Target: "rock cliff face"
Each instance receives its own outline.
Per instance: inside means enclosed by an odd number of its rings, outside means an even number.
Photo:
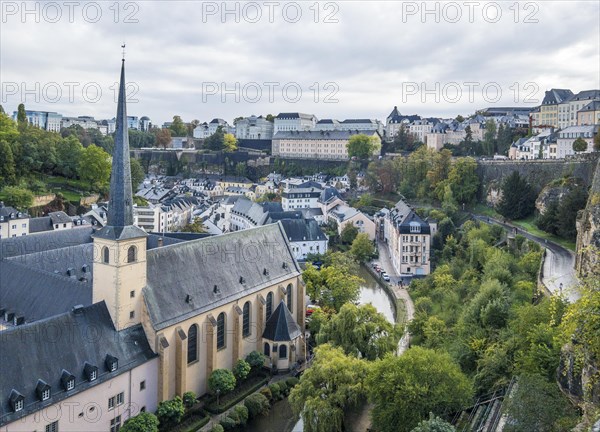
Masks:
[[[577,220],[577,230],[576,269],[580,275],[584,275],[588,273],[596,273],[591,269],[598,269],[600,262],[600,163],[598,163],[595,170],[595,174],[590,189],[588,201],[585,209],[579,213]]]
[[[544,215],[549,203],[555,202],[560,203],[563,197],[569,193],[584,182],[580,179],[570,177],[552,182],[544,187],[537,197],[535,204],[536,208],[540,214]]]

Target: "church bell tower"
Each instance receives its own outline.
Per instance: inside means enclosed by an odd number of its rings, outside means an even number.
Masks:
[[[116,329],[122,330],[141,322],[142,289],[146,286],[146,232],[133,224],[133,204],[126,104],[124,58],[122,62],[116,122],[115,144],[112,162],[109,203],[107,218],[107,225],[93,235],[94,251],[93,284],[93,303],[105,301]]]

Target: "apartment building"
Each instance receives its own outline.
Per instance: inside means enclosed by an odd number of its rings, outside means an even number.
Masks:
[[[274,135],[279,132],[300,131],[305,131],[314,130],[318,119],[312,114],[294,112],[292,113],[279,113],[274,120]]]
[[[10,206],[5,206],[4,202],[0,201],[0,239],[5,238],[23,236],[29,234],[29,216],[27,213],[21,212]]]

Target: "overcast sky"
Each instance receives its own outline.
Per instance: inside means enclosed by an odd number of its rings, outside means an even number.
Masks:
[[[574,92],[600,87],[600,1],[564,1],[512,2],[371,2],[361,1],[311,2],[239,2],[151,1],[86,3],[30,2],[25,15],[22,2],[3,1],[0,29],[0,65],[3,107],[11,113],[21,101],[30,109],[57,111],[67,116],[90,115],[98,119],[115,117],[114,85],[119,76],[122,43],[126,42],[126,77],[130,85],[129,115],[148,116],[158,125],[178,114],[185,120],[209,121],[217,116],[230,121],[239,116],[295,111],[313,113],[319,118],[385,118],[396,104],[401,113],[429,116],[456,116],[489,106],[538,105],[548,88],[571,88]]]

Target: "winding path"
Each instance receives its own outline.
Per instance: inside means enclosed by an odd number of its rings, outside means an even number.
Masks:
[[[380,264],[390,277],[390,281],[389,285],[393,291],[396,298],[404,301],[406,312],[406,324],[408,324],[414,318],[414,304],[408,292],[405,288],[397,285],[401,278],[395,271],[390,258],[389,251],[386,244],[378,241],[377,244],[379,255],[379,259]],[[407,325],[399,343],[397,355],[400,355],[408,349],[410,342],[410,336]]]
[[[550,292],[555,293],[564,292],[571,303],[575,301],[581,296],[577,290],[578,281],[576,276],[574,267],[575,263],[575,256],[573,252],[556,243],[534,235],[510,223],[503,222],[487,216],[473,214],[474,218],[485,223],[499,225],[509,232],[512,231],[540,244],[546,251],[546,255],[543,266],[542,277],[542,282]]]

